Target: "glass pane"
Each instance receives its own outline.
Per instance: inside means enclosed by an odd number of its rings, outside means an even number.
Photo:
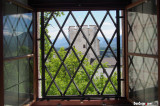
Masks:
[[[130,53],[135,53],[148,54],[152,54],[156,55],[158,54],[157,49],[158,51],[157,40],[157,27],[156,29],[157,23],[157,19],[156,6],[156,2],[155,0],[151,0],[146,3],[144,3],[133,8],[129,10],[128,11],[128,45],[128,49]]]
[[[16,106],[22,105],[27,102],[28,102],[33,99],[32,92],[33,94],[33,59],[31,58],[20,59],[8,61],[6,61],[6,58],[13,58],[19,56],[21,56],[34,53],[33,52],[33,42],[32,38],[33,34],[33,29],[32,16],[32,12],[21,8],[15,5],[8,2],[5,2],[3,16],[3,23],[4,27],[3,32],[4,40],[3,38],[4,44],[4,61],[5,59],[4,68],[4,85],[5,95],[4,93],[5,101],[5,105],[9,105]]]
[[[23,82],[27,80],[29,80],[29,64],[28,59],[20,59],[19,62],[19,82]]]
[[[16,85],[17,83],[18,85],[18,62],[16,59],[15,61],[7,62],[4,63],[4,86],[5,88],[3,89],[9,89],[11,87]]]
[[[31,95],[30,94],[30,82],[26,81],[28,82],[24,82],[20,84],[19,85],[19,105],[22,105],[27,102],[30,101],[29,99]]]
[[[32,39],[33,33],[32,24],[33,26],[32,19],[32,13],[23,9],[12,4],[10,4],[6,3],[5,8],[3,19],[4,29],[4,33],[3,31],[4,37],[4,57],[9,57],[20,56],[28,54],[30,54],[34,51],[32,51],[33,47]],[[8,11],[9,10],[11,11]]]
[[[158,90],[158,83],[157,85],[158,79],[158,59],[144,57],[136,56],[129,56],[129,89],[130,87],[129,94],[130,98],[136,101],[145,102],[153,102],[158,101],[158,94],[157,96]]]
[[[19,105],[18,102],[18,98],[19,100],[18,95],[18,86],[16,86],[18,85],[14,86],[11,88],[4,91],[4,102],[5,106],[18,106]]]
[[[156,8],[157,8],[156,0],[151,0],[137,6],[133,8],[128,10],[128,52],[132,53],[145,54],[154,55],[158,55],[158,48],[157,29],[157,12]],[[139,102],[150,103],[153,105],[158,105],[158,59],[149,57],[135,56],[130,56],[128,57],[129,63],[128,65],[129,69],[129,97],[134,101]]]

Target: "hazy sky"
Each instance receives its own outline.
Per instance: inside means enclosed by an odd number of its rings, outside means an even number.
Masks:
[[[104,22],[101,28],[106,37],[106,38],[110,39],[113,34],[116,28],[115,27],[112,21],[109,16],[108,14],[107,17]],[[54,40],[59,30],[59,28],[54,19],[53,19],[48,23],[51,24],[48,28],[49,32],[49,35],[51,35],[51,40]],[[85,17],[87,13],[87,11],[74,11],[73,13],[77,20],[79,24],[80,26]],[[73,19],[71,15],[70,15],[64,27],[63,26],[63,30],[68,37],[68,30],[69,26],[77,26],[77,25]],[[104,16],[106,13],[106,11],[92,11],[93,16],[94,16],[100,26],[100,24],[101,22],[104,17]],[[90,16],[92,15],[89,15],[84,25],[96,25],[92,17]],[[62,17],[57,17],[58,22],[59,20],[60,25],[62,25],[68,13],[69,12],[64,12],[65,15],[61,16]],[[110,13],[112,16],[115,22],[116,22],[116,12],[114,11],[110,11]],[[62,33],[61,33],[59,37],[59,39],[63,38],[64,37]],[[101,34],[99,31],[98,36],[101,36]]]

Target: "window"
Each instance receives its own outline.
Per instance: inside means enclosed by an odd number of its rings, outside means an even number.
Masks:
[[[83,48],[85,48],[85,44],[83,44]]]
[[[104,99],[108,97],[119,96],[119,98],[121,94],[120,75],[120,44],[117,44],[117,42],[120,43],[120,34],[119,17],[119,11],[105,10],[103,11],[69,11],[53,12],[49,13],[45,12],[41,12],[41,38],[42,38],[41,42],[42,76],[42,97],[53,98],[66,99],[68,98],[73,99],[77,98],[92,99],[99,98]],[[108,72],[108,63],[106,63],[105,58],[109,58],[110,55],[115,61]],[[109,24],[111,29],[113,30],[109,33],[105,31],[106,27],[107,29]],[[54,28],[50,28],[49,24],[53,24]],[[101,38],[101,42],[97,43],[98,38]],[[57,13],[62,15],[60,17],[56,17]],[[80,46],[87,43],[88,47],[86,45]],[[46,16],[51,17],[46,19]],[[56,57],[52,58],[54,54]],[[90,62],[91,59],[95,61]],[[100,13],[102,15],[96,15]],[[97,16],[100,16],[98,20]],[[76,26],[77,30],[74,30]],[[112,45],[114,41],[114,46]],[[103,82],[100,81],[103,79]]]
[[[33,54],[33,27],[32,16],[32,12],[23,8],[17,6],[8,2],[5,2],[3,16],[3,37],[4,65],[4,99],[5,97],[4,104],[7,105],[15,105],[17,106],[22,105],[26,102],[28,102],[33,99],[33,55],[30,54]]]

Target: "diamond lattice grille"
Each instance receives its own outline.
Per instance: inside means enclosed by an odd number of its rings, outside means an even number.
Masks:
[[[77,12],[73,11],[69,11],[62,13],[63,15],[59,17],[57,16],[58,12],[46,12],[41,14],[41,31],[42,29],[41,35],[42,73],[42,94],[44,97],[63,98],[70,96],[72,98],[76,97],[85,99],[91,97],[88,95],[94,95],[94,97],[102,97],[104,98],[109,96],[109,94],[116,95],[120,95],[119,88],[119,81],[117,81],[119,77],[120,73],[120,45],[116,43],[119,42],[120,43],[119,24],[119,11],[112,11],[112,13],[108,10],[103,12],[103,17],[97,18],[98,12],[93,11]],[[111,72],[107,71],[108,64],[103,62],[108,52],[112,55],[112,59],[114,59],[113,66],[110,71]],[[98,47],[100,40],[97,39],[100,34],[106,45],[103,50],[101,54]],[[110,39],[107,38],[106,31],[108,27],[107,26],[105,31],[103,26],[111,24],[114,30],[111,32],[108,31]],[[63,36],[63,42],[60,44],[65,43],[64,47],[59,48],[57,47],[58,43]],[[113,41],[116,41],[115,45],[118,50],[113,50]],[[82,13],[82,18],[78,18],[80,17],[79,13]],[[66,27],[68,28],[68,32],[66,31]],[[54,33],[50,33],[52,29]],[[103,73],[100,73],[100,68]]]

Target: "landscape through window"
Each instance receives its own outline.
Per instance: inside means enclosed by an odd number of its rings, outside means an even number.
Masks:
[[[121,40],[122,40],[121,22],[119,16],[121,15],[120,11],[106,10],[104,11],[76,11],[42,12],[41,15],[41,58],[42,64],[41,68],[42,78],[42,96],[46,97],[50,96],[55,97],[64,98],[68,96],[87,97],[88,95],[92,95],[101,97],[105,98],[109,95],[120,95],[120,81],[121,67],[121,57],[122,47]]]

